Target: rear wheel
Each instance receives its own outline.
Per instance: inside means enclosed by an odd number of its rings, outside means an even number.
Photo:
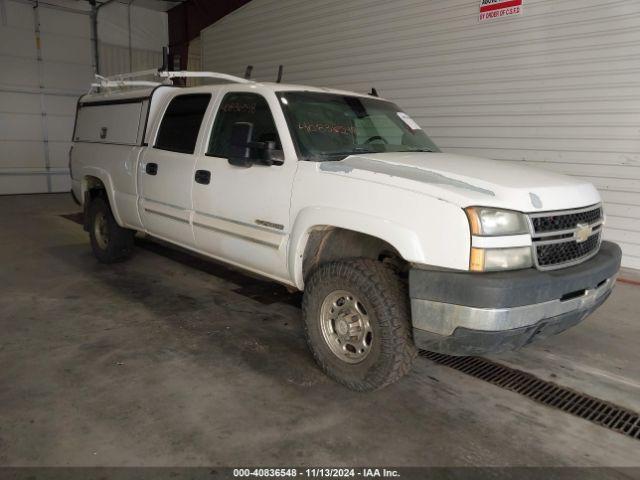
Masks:
[[[93,253],[100,262],[108,264],[124,260],[129,257],[133,249],[134,231],[120,227],[115,220],[108,203],[103,196],[99,196],[91,200],[88,211],[89,213],[89,231]]]
[[[328,263],[320,266],[310,277],[305,288],[303,307],[306,337],[310,348],[318,364],[330,377],[354,390],[361,391],[376,390],[396,381],[409,371],[416,352],[411,336],[407,288],[392,270],[379,262],[366,259],[355,259]]]

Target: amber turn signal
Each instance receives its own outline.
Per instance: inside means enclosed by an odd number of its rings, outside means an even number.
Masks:
[[[470,261],[470,270],[479,272],[484,271],[485,259],[485,250],[478,248],[471,248]]]

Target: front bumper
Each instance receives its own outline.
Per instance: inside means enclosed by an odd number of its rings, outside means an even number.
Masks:
[[[476,273],[414,269],[410,272],[410,290],[414,341],[419,348],[454,355],[475,355],[512,350],[565,330],[583,320],[606,300],[611,292],[620,266],[621,250],[615,243],[603,242],[599,254],[577,266],[551,271],[525,270],[489,273]]]

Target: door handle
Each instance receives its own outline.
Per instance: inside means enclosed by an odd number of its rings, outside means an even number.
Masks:
[[[206,185],[210,183],[211,176],[211,172],[206,170],[197,170],[195,173],[195,180],[197,183]]]
[[[158,166],[157,163],[147,163],[145,167],[145,170],[147,174],[152,175],[156,175],[158,170]]]

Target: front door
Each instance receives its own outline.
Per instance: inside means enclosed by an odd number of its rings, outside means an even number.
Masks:
[[[194,170],[196,159],[194,152],[203,118],[212,95],[208,94],[180,94],[171,100],[163,116],[153,147],[146,149],[141,160],[139,175],[141,192],[139,209],[144,229],[152,235],[188,247],[194,247],[194,239],[190,219],[192,207],[192,190]]]
[[[228,93],[222,98],[211,132],[205,154],[196,159],[196,176],[193,188],[193,227],[196,245],[199,250],[248,269],[279,280],[287,281],[288,277],[286,258],[287,241],[290,227],[289,216],[291,191],[297,163],[295,154],[285,158],[281,141],[286,128],[284,119],[274,94],[266,97],[259,94],[239,91]],[[245,142],[273,143],[275,157],[285,161],[268,166],[258,161],[247,166],[232,165],[228,160],[238,153],[238,124],[246,137]],[[250,155],[257,159],[265,153],[250,148]],[[275,122],[280,125],[280,134]]]

